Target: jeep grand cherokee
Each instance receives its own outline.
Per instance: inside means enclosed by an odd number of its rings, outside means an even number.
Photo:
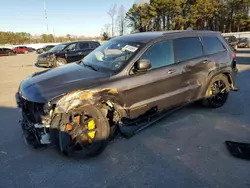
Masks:
[[[236,90],[235,84],[235,76],[237,71],[234,53],[219,32],[201,31],[171,31],[169,32],[146,32],[117,37],[107,42],[93,51],[81,61],[34,74],[22,81],[16,96],[17,104],[22,110],[22,126],[27,142],[35,147],[55,143],[62,153],[73,155],[79,153],[89,157],[101,153],[111,138],[122,128],[130,125],[139,126],[143,118],[149,121],[153,114],[158,114],[188,103],[201,100],[203,105],[214,108],[222,107],[227,100],[230,90]]]
[[[36,67],[42,67],[51,68],[61,66],[70,63],[78,61],[82,59],[92,51],[99,46],[100,46],[100,43],[96,41],[76,41],[72,42],[62,43],[55,46],[46,52],[43,53],[39,55],[38,54],[37,61],[35,64]]]

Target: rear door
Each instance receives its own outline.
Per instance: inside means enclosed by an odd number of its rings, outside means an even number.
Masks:
[[[135,73],[131,74],[123,85],[126,101],[130,114],[130,118],[134,118],[147,112],[147,111],[155,109],[160,110],[172,107],[180,103],[180,86],[182,82],[182,67],[174,63],[173,43],[172,40],[167,40],[165,41],[158,42],[149,47],[148,49],[141,57],[141,59],[146,59],[150,61],[152,68],[144,73]]]
[[[79,58],[82,59],[83,58],[90,53],[93,49],[92,50],[89,42],[82,42],[80,43],[79,44],[79,50],[80,48],[79,54]]]
[[[100,46],[101,45],[97,42],[90,42],[90,49],[93,50]]]
[[[214,71],[219,71],[220,69],[229,68],[227,67],[232,68],[231,66],[232,64],[231,59],[232,61],[232,55],[230,55],[225,47],[222,43],[220,39],[216,36],[203,36],[205,37],[201,37],[203,44],[205,52],[205,53],[208,57],[210,59],[209,70],[208,70],[209,72]]]
[[[186,102],[193,101],[197,96],[206,80],[208,74],[208,70],[211,63],[209,57],[204,55],[203,48],[201,41],[199,37],[182,37],[184,38],[179,38],[174,40],[175,59],[175,63],[176,63],[183,68],[182,81],[182,91],[180,95],[181,99],[182,102]]]

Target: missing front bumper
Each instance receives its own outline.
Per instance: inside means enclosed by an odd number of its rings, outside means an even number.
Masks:
[[[35,116],[31,114],[33,113],[31,112],[27,112],[27,106],[26,106],[29,102],[22,98],[19,94],[20,93],[16,93],[16,101],[17,105],[21,110],[22,115],[22,119],[20,121],[23,132],[23,133],[25,140],[26,143],[34,147],[34,148],[38,148],[51,143],[50,138],[48,126],[46,126],[40,123],[35,122]],[[26,110],[26,111],[24,110],[25,108]]]

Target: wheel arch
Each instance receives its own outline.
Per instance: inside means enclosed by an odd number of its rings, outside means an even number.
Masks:
[[[219,72],[215,72],[217,73],[211,72],[208,74],[208,80],[202,91],[201,95],[204,96],[205,96],[207,90],[209,86],[211,81],[217,76],[222,75],[226,77],[228,81],[229,85],[229,87],[232,83],[232,77],[229,71],[221,71]]]
[[[123,102],[122,98],[116,89],[110,88],[103,88],[105,89],[91,90],[80,90],[72,92],[69,93],[63,96],[59,99],[52,101],[52,105],[54,103],[55,107],[54,109],[54,113],[67,113],[71,110],[77,107],[86,105],[96,105],[105,104],[112,107],[113,108],[122,116],[127,116],[127,112],[125,106],[126,106]]]

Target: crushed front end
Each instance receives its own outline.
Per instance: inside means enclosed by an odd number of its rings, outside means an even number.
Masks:
[[[46,68],[50,68],[54,66],[56,59],[55,55],[51,53],[42,53],[44,54],[40,54],[37,58],[37,60],[35,64],[36,67],[41,68],[39,67]]]
[[[51,144],[49,130],[51,118],[50,117],[49,107],[48,104],[44,104],[40,103],[32,102],[26,99],[22,96],[20,92],[19,92],[17,93],[16,94],[16,101],[18,106],[21,110],[22,115],[22,119],[20,121],[23,132],[24,140],[25,138],[26,143],[36,148],[46,145]]]

